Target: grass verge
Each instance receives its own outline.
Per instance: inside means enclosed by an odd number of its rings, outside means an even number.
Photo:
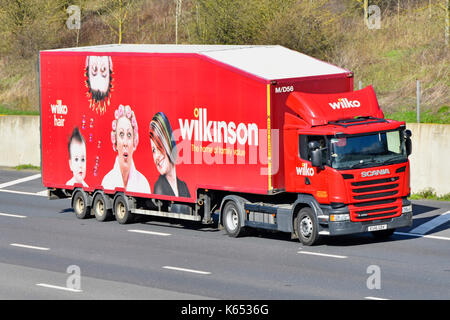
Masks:
[[[435,190],[432,188],[427,188],[417,193],[411,195],[410,198],[412,200],[424,200],[422,199],[431,200],[446,201],[450,201],[450,193],[444,194],[440,196],[437,196]]]
[[[436,112],[434,112],[427,110],[420,113],[420,123],[450,124],[450,106],[443,106]],[[404,111],[399,111],[386,115],[386,118],[400,121],[404,121],[408,123],[417,123],[417,112],[414,110],[402,110]]]
[[[0,105],[0,115],[39,115],[39,112],[37,111],[29,110],[11,109]]]
[[[41,168],[39,166],[35,166],[30,164],[22,164],[24,165],[19,165],[13,168],[19,171],[22,170],[39,170],[40,172]]]

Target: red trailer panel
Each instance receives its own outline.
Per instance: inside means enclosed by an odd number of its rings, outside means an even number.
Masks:
[[[41,76],[42,166],[44,186],[69,189],[80,186],[89,191],[101,189],[111,193],[118,190],[124,190],[131,195],[155,197],[165,199],[178,196],[192,202],[196,200],[196,189],[201,188],[264,194],[284,189],[283,156],[281,144],[284,113],[291,112],[284,103],[291,89],[314,93],[349,90],[353,84],[346,71],[303,55],[313,70],[320,66],[318,75],[314,70],[302,71],[307,76],[284,79],[271,79],[271,77],[289,76],[292,67],[286,66],[267,71],[263,64],[258,74],[258,65],[252,65],[255,47],[231,46],[237,50],[213,50],[200,53],[187,46],[188,50],[160,50],[162,46],[155,46],[156,50],[123,50],[123,45],[110,50],[97,47],[74,50],[43,51],[40,56]],[[70,161],[69,139],[77,128],[83,139],[84,164],[77,169],[72,166],[75,161]],[[116,128],[124,114],[131,126],[132,145],[119,148]],[[286,55],[287,61],[300,55],[283,47],[257,47],[264,61],[273,56],[273,52]],[[150,124],[155,116],[156,129],[161,139],[150,139]],[[321,74],[331,68],[335,74]],[[78,170],[79,180],[73,170]],[[268,129],[274,132],[267,136]],[[170,168],[161,168],[165,163]],[[239,55],[228,54],[237,51]],[[200,46],[202,50],[210,47]]]
[[[69,188],[77,181],[74,166],[75,159],[70,160],[70,147],[69,141],[74,129],[78,129],[84,140],[85,151],[80,161],[84,161],[83,185],[86,190],[103,189],[111,192],[117,188],[123,188],[132,195],[147,196],[156,192],[165,196],[178,196],[195,201],[197,188],[207,188],[259,193],[267,193],[268,178],[260,173],[262,167],[267,165],[266,111],[267,97],[266,83],[252,76],[226,68],[196,54],[110,54],[103,56],[96,56],[88,52],[41,52],[41,62],[42,171],[44,185],[48,187]],[[96,72],[101,76],[99,82],[111,82],[103,86],[107,91],[104,95],[90,88],[89,77]],[[132,139],[122,144],[119,132],[122,122],[127,134],[131,134]],[[171,192],[169,182],[175,174],[178,182],[178,192]],[[150,130],[152,118],[156,128]]]

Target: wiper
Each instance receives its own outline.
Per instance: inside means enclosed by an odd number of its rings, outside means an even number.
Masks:
[[[379,162],[385,164],[391,164],[397,162],[406,160],[401,156],[393,156],[395,157],[391,157],[385,160],[381,160],[380,158]]]
[[[376,159],[372,158],[373,159],[361,160],[360,161],[360,162],[354,164],[349,167],[351,169],[365,167],[365,165],[372,163],[378,163],[378,161]]]

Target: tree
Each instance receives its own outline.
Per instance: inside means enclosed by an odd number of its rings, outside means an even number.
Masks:
[[[103,22],[107,25],[111,32],[117,36],[117,40],[118,44],[121,44],[125,33],[125,23],[128,19],[128,15],[133,4],[133,0],[108,0],[103,2],[102,1],[102,6],[97,11],[98,15],[102,18]]]
[[[80,33],[82,26],[82,16],[85,9],[86,9],[88,0],[78,0],[74,1],[67,7],[66,12],[68,15],[68,17],[66,21],[66,25],[69,30],[73,30],[74,33],[75,31],[76,37],[76,46],[78,47],[80,40]]]
[[[339,16],[337,12],[332,12],[327,8],[328,0],[315,0],[314,2],[308,1],[298,1],[277,12],[267,24],[259,39],[259,43],[278,44],[303,53],[317,57],[325,60],[329,55],[332,49],[336,36],[332,33],[333,26]]]
[[[2,38],[3,46],[7,51],[25,58],[35,55],[39,50],[57,47],[66,41],[66,31],[65,24],[67,17],[66,11],[67,5],[67,0],[2,0],[0,7],[0,22],[3,29]]]
[[[193,7],[194,11],[193,16],[193,27],[194,41],[203,43],[224,44],[253,44],[257,41],[265,27],[265,26],[279,9],[292,1],[272,0],[237,0],[233,1],[225,0],[195,0]]]

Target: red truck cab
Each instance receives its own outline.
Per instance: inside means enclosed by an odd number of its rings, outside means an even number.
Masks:
[[[410,193],[409,179],[410,170],[408,156],[411,152],[410,130],[406,130],[404,122],[385,119],[382,111],[379,107],[373,88],[369,86],[362,90],[333,94],[312,94],[297,92],[292,92],[285,103],[296,115],[285,113],[284,138],[284,163],[286,192],[299,193],[299,203],[310,202],[310,209],[303,210],[307,212],[315,211],[313,215],[304,214],[297,217],[294,228],[301,241],[306,244],[313,244],[320,235],[338,235],[371,231],[377,236],[385,237],[391,235],[396,228],[412,225],[412,207],[407,197]],[[304,200],[309,197],[309,201]]]

